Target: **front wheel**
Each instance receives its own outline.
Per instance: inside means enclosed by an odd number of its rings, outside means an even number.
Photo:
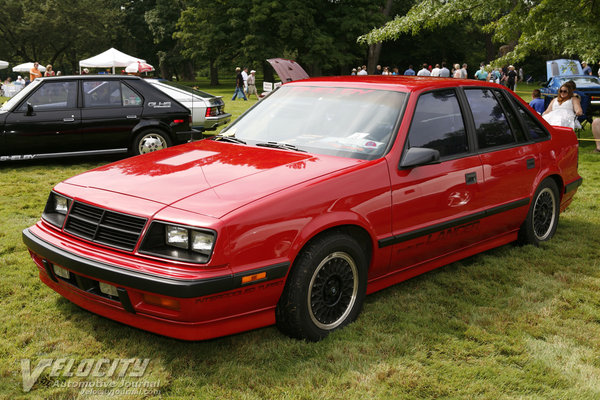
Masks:
[[[531,244],[538,246],[541,242],[546,241],[552,238],[557,228],[559,217],[559,201],[560,203],[559,191],[556,183],[552,178],[548,178],[541,183],[535,192],[531,206],[526,219],[519,231],[519,244]]]
[[[331,332],[352,322],[360,313],[366,292],[367,266],[364,250],[352,237],[339,233],[335,233],[317,239],[308,245],[300,254],[291,272],[276,310],[277,325],[280,330],[291,337],[313,341],[321,340]]]
[[[171,146],[171,141],[167,134],[159,130],[155,129],[148,129],[150,130],[145,130],[138,135],[135,139],[132,147],[132,151],[134,155],[144,154],[164,149]]]

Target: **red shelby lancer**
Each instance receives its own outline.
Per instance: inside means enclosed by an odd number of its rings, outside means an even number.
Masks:
[[[582,180],[577,171],[578,144],[573,130],[548,126],[524,101],[502,86],[476,81],[435,78],[366,76],[298,80],[282,86],[234,122],[220,136],[117,162],[66,180],[53,188],[40,221],[22,233],[43,282],[66,298],[88,310],[123,323],[160,334],[187,340],[207,339],[273,324],[290,336],[316,341],[354,320],[360,312],[365,295],[462,258],[514,241],[535,244],[551,239],[556,230],[560,212],[568,206]]]

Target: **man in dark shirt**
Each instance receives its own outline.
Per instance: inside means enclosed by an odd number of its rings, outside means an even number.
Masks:
[[[247,101],[246,94],[245,96],[244,89],[244,81],[243,77],[241,73],[241,68],[237,66],[236,71],[236,86],[234,94],[231,100],[235,100],[238,94],[242,96],[245,101]]]

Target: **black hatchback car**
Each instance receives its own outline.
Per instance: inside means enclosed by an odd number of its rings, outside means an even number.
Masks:
[[[0,109],[0,160],[27,159],[70,154],[77,155],[92,153],[108,153],[128,151],[135,155],[149,152],[186,142],[193,138],[190,111],[180,103],[142,79],[134,76],[100,75],[87,75],[44,78],[38,78],[3,105]]]

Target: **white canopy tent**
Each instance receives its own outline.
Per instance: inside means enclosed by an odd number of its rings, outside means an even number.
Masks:
[[[5,61],[0,61],[0,69],[4,69],[8,67],[9,63]]]
[[[17,72],[28,73],[33,68],[34,64],[33,62],[30,62],[26,63],[20,64],[12,68],[13,72]],[[38,67],[39,71],[43,73],[44,72],[46,71],[46,68],[40,64]]]
[[[124,68],[133,63],[140,62],[144,63],[147,61],[126,54],[114,48],[111,48],[106,51],[95,56],[81,61],[79,62],[80,74],[83,67],[92,68],[112,68],[112,73],[115,74],[115,68],[120,67]]]

